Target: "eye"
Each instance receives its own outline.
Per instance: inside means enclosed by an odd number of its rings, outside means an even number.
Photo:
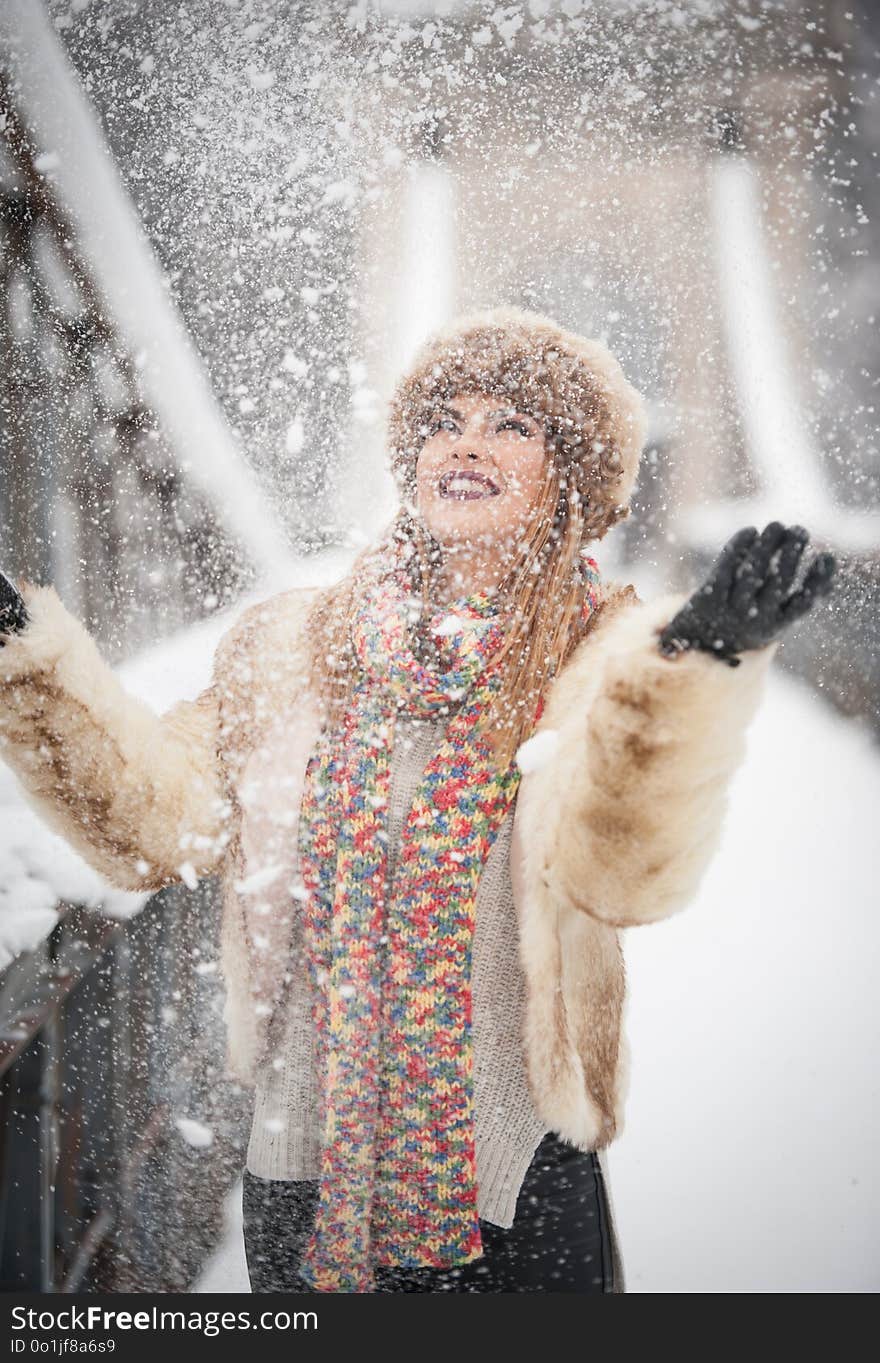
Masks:
[[[521,435],[526,438],[530,437],[533,433],[525,423],[514,418],[507,418],[500,423],[497,430],[510,429],[517,429]]]
[[[440,416],[432,419],[429,424],[429,435],[435,434],[442,429],[456,431],[458,429],[454,419],[448,416]]]

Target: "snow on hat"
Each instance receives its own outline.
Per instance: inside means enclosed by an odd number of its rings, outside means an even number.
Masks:
[[[549,434],[576,472],[578,489],[588,502],[585,531],[588,538],[600,538],[615,522],[627,516],[646,433],[646,417],[642,399],[626,379],[618,361],[601,342],[564,330],[546,316],[512,307],[499,307],[463,315],[430,337],[418,351],[406,374],[400,380],[389,403],[388,432],[392,472],[403,500],[415,503],[415,460],[428,431],[427,421],[435,404],[457,393],[485,392],[506,397],[520,409],[544,421]]]

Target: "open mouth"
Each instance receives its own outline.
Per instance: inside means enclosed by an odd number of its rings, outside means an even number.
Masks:
[[[439,495],[444,498],[463,500],[473,500],[500,495],[500,488],[486,475],[472,471],[451,470],[443,474],[439,481]]]

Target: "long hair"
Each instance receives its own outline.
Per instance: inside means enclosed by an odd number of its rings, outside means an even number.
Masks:
[[[537,707],[550,682],[593,623],[595,615],[584,625],[582,615],[585,587],[579,557],[586,541],[601,538],[610,525],[628,515],[628,507],[590,506],[590,468],[545,424],[548,455],[544,483],[519,548],[495,595],[505,636],[492,661],[501,682],[487,705],[482,727],[499,768],[506,771],[519,747],[532,733]],[[406,501],[376,544],[362,551],[343,580],[317,595],[308,620],[309,638],[321,638],[324,646],[313,655],[310,684],[327,702],[327,724],[336,727],[349,703],[358,672],[350,637],[352,620],[377,580],[404,561],[410,573],[412,594],[422,602],[421,618],[413,627],[413,645],[419,652],[430,646],[425,626],[434,609],[433,587],[442,558],[441,547],[421,522],[412,503]],[[610,466],[605,472],[613,477],[616,455],[609,448],[604,457]]]

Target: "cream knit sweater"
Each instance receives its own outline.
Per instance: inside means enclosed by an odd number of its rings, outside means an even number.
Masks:
[[[535,1111],[529,1091],[521,1037],[526,986],[518,954],[518,933],[509,867],[514,804],[498,832],[479,881],[472,963],[475,1133],[479,1216],[502,1227],[512,1226],[518,1193],[534,1154],[548,1128]],[[301,936],[296,942],[298,972],[289,992],[288,1011],[281,1041],[257,1088],[253,1124],[246,1165],[253,1174],[268,1179],[317,1179],[320,1175],[319,1093],[312,1048],[311,991]],[[393,877],[404,819],[425,767],[442,739],[445,721],[396,718],[389,807],[388,875]]]

